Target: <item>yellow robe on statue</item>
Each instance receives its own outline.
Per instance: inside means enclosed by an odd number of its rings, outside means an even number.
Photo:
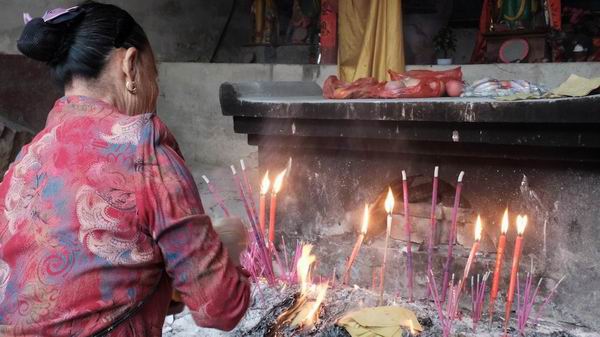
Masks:
[[[381,81],[388,80],[387,70],[404,71],[404,54],[401,0],[340,0],[338,19],[339,29],[338,42],[339,46],[338,63],[340,78],[345,81],[351,81],[365,77],[373,77]]]

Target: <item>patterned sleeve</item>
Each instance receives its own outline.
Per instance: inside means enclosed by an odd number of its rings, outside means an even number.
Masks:
[[[154,115],[147,124],[142,133],[138,152],[137,167],[140,187],[137,196],[139,215],[143,224],[147,224],[152,236],[161,249],[167,272],[171,278],[175,289],[180,292],[184,303],[189,307],[196,322],[199,326],[228,330],[232,330],[243,316],[248,306],[250,293],[248,281],[237,269],[229,258],[226,250],[213,229],[209,218],[204,212],[196,185],[179,152],[175,140],[159,118]]]

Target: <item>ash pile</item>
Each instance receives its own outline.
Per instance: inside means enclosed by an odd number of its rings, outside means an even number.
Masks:
[[[263,280],[253,284],[252,303],[247,313],[236,329],[230,332],[226,332],[196,327],[188,311],[167,318],[163,330],[163,337],[180,337],[203,336],[211,337],[234,336],[240,337],[289,336],[348,337],[352,336],[338,321],[349,313],[368,308],[373,308],[379,306],[379,294],[371,290],[357,287],[348,287],[338,284],[329,288],[322,304],[315,314],[315,322],[292,325],[300,319],[294,315],[281,325],[281,317],[290,311],[297,303],[301,290],[299,285],[292,286],[284,284],[272,286]],[[385,294],[383,305],[404,308],[414,313],[422,330],[418,331],[409,327],[401,327],[396,336],[402,337],[406,336],[437,337],[444,335],[435,304],[428,300],[418,300],[410,304],[401,298]],[[553,307],[548,307],[545,316],[533,326],[528,326],[524,335],[531,337],[592,337],[600,335],[584,327],[562,322],[560,317],[554,317]],[[490,326],[486,315],[474,330],[469,303],[462,303],[459,314],[453,325],[451,336],[475,337],[502,336],[504,322],[496,317]],[[512,327],[509,331],[509,336],[518,336],[519,332]],[[373,333],[369,336],[382,336]],[[498,307],[499,312],[503,308]]]

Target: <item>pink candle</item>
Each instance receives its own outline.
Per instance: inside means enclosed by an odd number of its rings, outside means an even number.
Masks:
[[[432,263],[433,249],[436,232],[437,232],[436,227],[436,215],[437,197],[439,180],[438,175],[439,171],[439,167],[437,165],[434,170],[432,200],[430,224],[430,233],[428,243],[428,255],[427,270],[432,270]],[[428,295],[430,294],[428,286]]]
[[[452,266],[453,260],[453,247],[455,243],[456,239],[456,233],[457,217],[462,187],[462,182],[465,172],[461,171],[458,177],[457,181],[455,197],[454,201],[454,205],[452,213],[452,218],[451,227],[449,231],[448,242],[448,251],[446,263],[444,267],[444,273],[442,287],[441,301],[445,303],[447,289],[448,285],[448,278],[450,274],[450,270]]]
[[[385,244],[383,260],[381,269],[380,280],[380,293],[379,304],[382,305],[383,303],[383,296],[385,284],[385,270],[387,261],[387,257],[389,245],[389,240],[391,232],[392,220],[392,214],[394,207],[394,200],[393,193],[390,186],[384,205],[387,216],[387,222]]]
[[[232,164],[230,167],[235,181],[238,187],[239,195],[242,200],[250,223],[256,225],[256,218],[248,202],[248,199],[241,182],[237,174],[235,167]]]
[[[206,175],[203,175],[202,177],[204,181],[205,181],[212,196],[215,201],[221,208],[226,216],[229,217],[230,215],[229,211],[225,205],[223,198],[215,187],[210,181]]]
[[[359,252],[367,232],[368,225],[369,221],[369,209],[368,204],[365,204],[365,207],[363,215],[363,220],[360,234],[358,237],[349,259],[348,259],[342,279],[344,284],[348,285],[350,278],[350,274],[352,266]]]
[[[411,234],[412,228],[410,221],[409,208],[408,189],[407,176],[405,171],[403,169],[402,173],[403,189],[403,200],[405,223],[405,234],[407,237],[407,266],[407,280],[408,286],[409,300],[411,303],[414,299],[413,292],[413,262],[412,249]]]
[[[477,217],[475,229],[475,241],[472,246],[464,271],[463,276],[461,283],[461,290],[464,285],[468,277],[469,272],[473,263],[480,244],[481,235],[482,229],[482,223],[479,214]]]
[[[256,209],[256,207],[254,199],[254,192],[252,186],[249,182],[249,180],[247,176],[246,171],[245,163],[243,159],[241,159],[240,162],[241,171],[245,189],[247,193],[247,198],[248,198],[250,202],[250,206],[253,214],[255,215],[257,214]],[[259,219],[255,219],[255,224],[257,220]]]

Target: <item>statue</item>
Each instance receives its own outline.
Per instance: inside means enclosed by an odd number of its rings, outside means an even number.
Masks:
[[[498,23],[501,25],[505,25],[508,29],[515,30],[513,29],[535,28],[534,19],[539,14],[546,12],[542,10],[546,3],[542,0],[496,0],[496,5],[492,10],[492,24]]]
[[[254,35],[254,43],[259,44],[271,44],[273,40],[273,34],[277,32],[276,26],[277,16],[274,0],[254,0],[252,8],[254,15],[255,32]]]

